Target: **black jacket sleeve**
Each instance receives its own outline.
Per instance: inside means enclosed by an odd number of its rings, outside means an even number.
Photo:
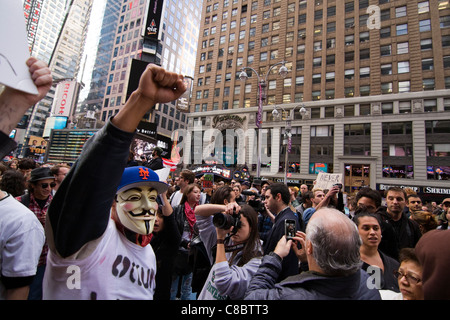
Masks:
[[[98,238],[104,233],[109,222],[111,206],[114,200],[115,194],[128,159],[129,149],[134,133],[125,132],[115,127],[109,120],[106,125],[87,141],[80,156],[60,186],[53,199],[48,212],[54,242],[56,250],[63,258],[75,253],[88,242]]]

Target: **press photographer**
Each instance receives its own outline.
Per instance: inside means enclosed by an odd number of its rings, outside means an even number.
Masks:
[[[201,237],[204,243],[210,259],[213,265],[207,279],[197,300],[218,300],[227,299],[238,300],[243,298],[251,279],[260,265],[262,253],[257,225],[258,214],[251,206],[244,204],[240,206],[235,201],[235,194],[231,187],[224,186],[217,189],[214,193],[210,204],[199,205],[195,209],[196,218]]]

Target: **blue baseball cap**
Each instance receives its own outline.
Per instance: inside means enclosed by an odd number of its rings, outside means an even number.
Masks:
[[[160,181],[157,173],[147,167],[141,166],[134,166],[125,168],[119,185],[116,194],[132,188],[142,186],[150,186],[157,190],[158,194],[159,194],[167,190],[169,186],[164,182]]]

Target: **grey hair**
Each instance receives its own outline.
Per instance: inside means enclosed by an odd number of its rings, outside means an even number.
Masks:
[[[362,243],[359,233],[355,224],[341,212],[337,210],[329,208],[325,208],[316,212],[327,210],[326,215],[322,215],[315,219],[311,219],[306,228],[306,239],[311,242],[313,249],[313,257],[318,265],[324,273],[330,276],[346,276],[356,273],[361,267],[362,263],[360,259],[360,247]]]

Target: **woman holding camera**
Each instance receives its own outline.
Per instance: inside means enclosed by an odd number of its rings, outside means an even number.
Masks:
[[[248,205],[239,206],[235,201],[235,194],[230,186],[222,186],[215,191],[210,204],[200,205],[194,208],[201,237],[205,245],[210,260],[213,264],[207,279],[197,300],[222,300],[226,299],[239,300],[243,298],[251,279],[256,272],[261,262],[262,252],[257,226],[258,216],[255,210]],[[218,219],[225,223],[217,227],[212,223],[215,215],[216,225],[219,225]]]

